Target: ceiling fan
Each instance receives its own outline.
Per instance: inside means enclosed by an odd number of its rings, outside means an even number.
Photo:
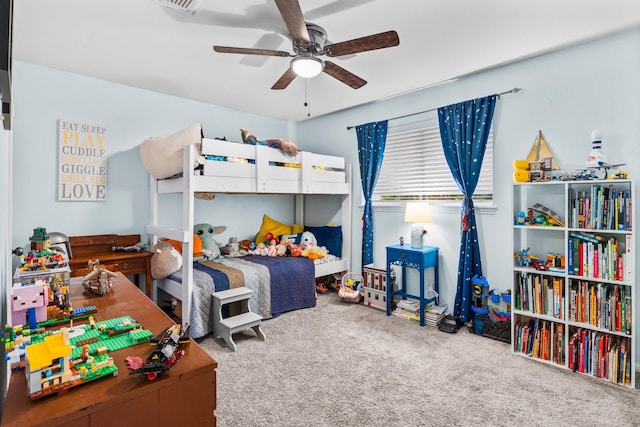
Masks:
[[[318,56],[338,57],[367,51],[380,49],[399,45],[399,38],[396,31],[389,31],[341,42],[327,44],[327,32],[320,26],[305,22],[298,0],[274,0],[289,32],[293,47],[293,54],[285,51],[262,49],[221,46],[213,46],[214,52],[270,56],[292,57],[290,66],[272,87],[273,91],[284,89],[298,76],[308,78],[314,77],[323,72],[333,77],[354,89],[358,89],[366,84],[365,80],[330,61],[324,61]]]

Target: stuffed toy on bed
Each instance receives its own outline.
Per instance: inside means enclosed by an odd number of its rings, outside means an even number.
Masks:
[[[226,226],[214,226],[204,223],[194,225],[194,232],[202,241],[202,250],[206,258],[214,259],[221,257],[221,248],[223,245],[217,242],[214,237],[215,234],[220,234],[226,230]]]
[[[284,153],[293,156],[297,155],[299,151],[298,147],[294,143],[287,139],[275,139],[259,140],[254,134],[249,134],[248,130],[241,129],[241,136],[243,143],[254,145],[263,145],[271,147],[280,149]]]
[[[306,257],[312,260],[320,259],[325,257],[328,253],[325,247],[321,247],[317,245],[317,240],[314,234],[308,231],[304,231],[301,236],[300,246],[302,250],[301,252],[301,256]]]
[[[169,276],[181,268],[183,259],[180,253],[173,245],[166,241],[158,241],[151,249],[152,254],[150,262],[151,270],[151,275],[153,279],[161,279]]]

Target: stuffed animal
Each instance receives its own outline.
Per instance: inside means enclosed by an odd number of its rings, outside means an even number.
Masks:
[[[292,243],[294,242],[290,240],[288,241],[287,242],[287,252],[286,252],[288,256],[296,257],[301,256],[301,254],[302,250],[298,244]]]
[[[204,223],[194,225],[194,232],[202,241],[202,251],[207,258],[213,259],[221,257],[220,247],[224,245],[217,242],[214,237],[215,234],[220,234],[226,230],[226,226],[214,226]]]
[[[268,254],[268,250],[267,246],[263,243],[259,243],[254,249],[250,250],[250,253],[254,255],[267,256]]]
[[[323,247],[314,246],[310,246],[301,251],[301,256],[309,258],[310,260],[314,260],[323,258],[328,254],[327,250]]]
[[[241,136],[243,143],[254,145],[265,145],[274,148],[278,148],[284,153],[293,156],[297,155],[299,151],[298,147],[294,143],[287,139],[275,139],[259,140],[254,134],[249,134],[248,130],[241,129]]]
[[[286,256],[287,254],[287,244],[285,240],[281,240],[279,244],[276,245],[276,256]]]
[[[306,249],[311,248],[309,247],[317,246],[317,240],[314,234],[308,231],[304,231],[301,236],[300,242],[300,246],[303,251]]]
[[[194,234],[193,239],[193,252],[192,250],[194,256],[202,256],[203,247],[201,238],[196,234]],[[168,243],[176,249],[178,253],[182,254],[182,242],[174,240],[164,238],[160,240]]]
[[[164,241],[160,241],[151,247],[151,251],[153,254],[150,261],[151,267],[151,275],[153,279],[161,279],[167,277],[179,269],[182,265],[182,256],[175,248],[175,247],[168,242]]]

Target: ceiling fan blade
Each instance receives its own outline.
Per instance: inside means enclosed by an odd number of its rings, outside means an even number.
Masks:
[[[346,84],[354,89],[358,89],[368,83],[366,81],[352,73],[334,63],[325,60],[323,71],[327,74]]]
[[[399,45],[399,38],[396,31],[389,31],[385,32],[359,38],[327,45],[324,49],[324,54],[331,57],[342,56],[367,51],[380,49]]]
[[[273,90],[281,90],[287,88],[290,83],[295,79],[296,75],[291,68],[288,68],[285,72],[279,79],[271,88]]]
[[[290,36],[294,42],[306,44],[310,42],[310,38],[307,30],[305,21],[298,0],[274,0],[286,25]]]
[[[247,54],[252,55],[275,56],[284,57],[288,57],[292,56],[290,53],[283,51],[270,50],[266,49],[242,48],[237,47],[217,46],[213,46],[214,51],[221,53]]]

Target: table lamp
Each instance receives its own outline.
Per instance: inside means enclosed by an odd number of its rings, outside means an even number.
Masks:
[[[425,224],[431,222],[431,214],[429,204],[425,202],[408,202],[406,205],[404,221],[412,223],[411,230],[411,247],[420,248],[425,247],[425,239],[427,232]]]

